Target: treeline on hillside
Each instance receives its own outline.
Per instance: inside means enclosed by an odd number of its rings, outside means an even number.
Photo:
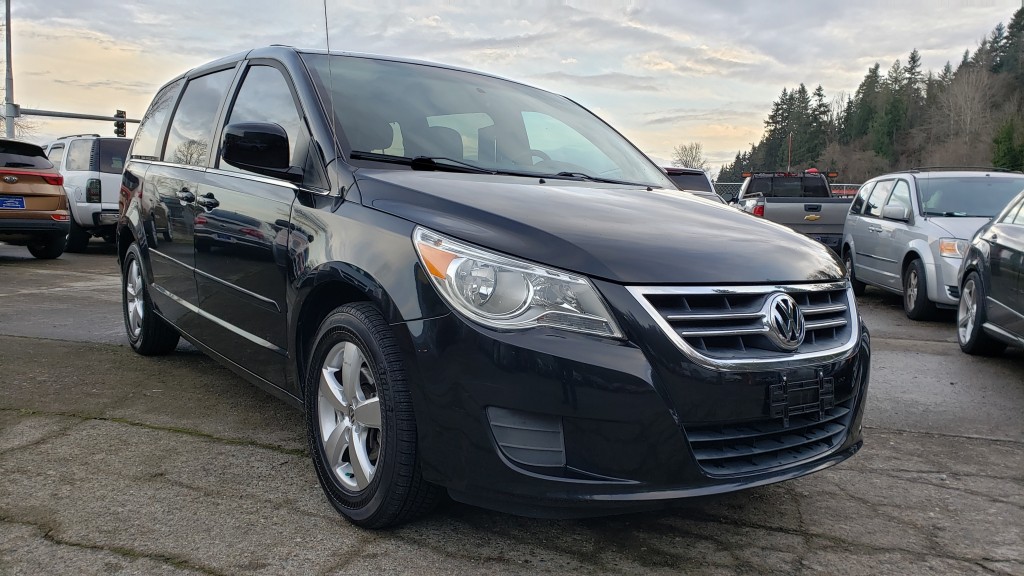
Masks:
[[[1008,27],[1001,23],[981,41],[973,55],[968,49],[955,67],[949,61],[938,74],[922,71],[920,55],[915,48],[903,63],[898,59],[884,72],[877,63],[870,68],[854,94],[827,99],[820,84],[812,93],[802,84],[794,89],[784,89],[772,106],[761,141],[720,169],[719,182],[741,181],[741,172],[755,170],[774,171],[811,168],[840,172],[840,182],[861,182],[886,171],[922,166],[993,166],[1024,171],[1024,6],[1014,14]]]

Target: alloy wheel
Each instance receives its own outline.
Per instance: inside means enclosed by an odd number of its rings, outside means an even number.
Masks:
[[[137,339],[142,331],[144,316],[142,277],[138,260],[132,259],[129,266],[126,284],[126,303],[128,315],[128,326],[133,339]]]
[[[961,343],[968,343],[974,331],[977,315],[977,289],[974,279],[970,278],[964,284],[960,299],[958,310],[958,336]]]
[[[381,412],[373,370],[359,346],[352,342],[345,341],[334,346],[326,356],[321,371],[318,396],[320,436],[326,460],[336,479],[342,486],[352,491],[360,491],[368,487],[375,475],[381,451]]]
[[[912,269],[908,271],[907,285],[905,290],[906,306],[908,310],[912,310],[916,304],[919,292],[919,278],[916,270]]]

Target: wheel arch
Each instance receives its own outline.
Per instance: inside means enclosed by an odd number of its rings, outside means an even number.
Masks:
[[[389,324],[404,321],[392,298],[379,282],[363,270],[340,262],[322,264],[316,271],[311,271],[299,285],[289,324],[290,349],[293,351],[289,374],[301,398],[304,384],[307,358],[317,331],[325,317],[338,307],[357,302],[368,302],[376,306]]]

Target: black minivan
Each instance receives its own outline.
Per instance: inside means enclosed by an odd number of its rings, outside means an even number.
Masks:
[[[841,262],[826,248],[787,229],[681,193],[655,164],[606,123],[565,97],[496,77],[434,64],[380,57],[268,47],[211,62],[161,87],[140,125],[122,179],[118,236],[126,330],[133,349],[144,355],[170,353],[182,336],[239,374],[305,411],[312,459],[326,496],[337,510],[360,526],[381,527],[409,520],[429,510],[444,490],[458,501],[533,516],[583,516],[648,509],[685,497],[736,490],[797,477],[838,463],[858,451],[869,371],[869,341]],[[157,235],[156,215],[170,231]]]

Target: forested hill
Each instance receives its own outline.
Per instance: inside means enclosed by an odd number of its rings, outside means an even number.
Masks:
[[[733,163],[723,166],[717,180],[724,182],[740,181],[742,172],[752,170],[786,170],[792,133],[792,169],[815,168],[839,171],[841,182],[860,182],[887,171],[918,166],[993,166],[1024,170],[1024,6],[1014,14],[1008,27],[1000,23],[978,46],[975,52],[965,51],[957,66],[948,62],[940,72],[923,71],[917,49],[910,52],[905,61],[897,60],[885,71],[877,63],[870,68],[854,94],[827,99],[821,85],[810,92],[803,84],[793,89],[784,89],[772,106],[762,140],[748,151],[738,153]]]

